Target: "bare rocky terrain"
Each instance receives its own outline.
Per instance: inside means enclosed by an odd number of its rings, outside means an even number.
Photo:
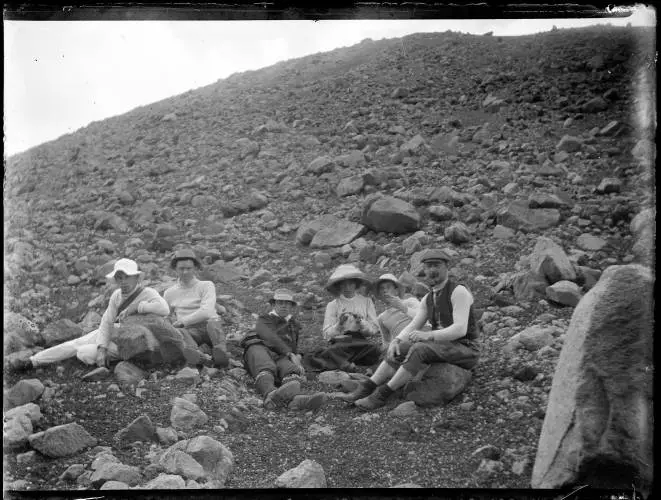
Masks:
[[[609,265],[653,261],[653,240],[636,239],[634,217],[654,211],[655,43],[653,29],[598,27],[515,37],[478,36],[449,32],[371,41],[249,72],[107,119],[5,160],[5,361],[93,329],[112,291],[102,280],[118,257],[136,259],[150,284],[161,291],[175,278],[167,267],[172,250],[189,243],[205,261],[204,277],[215,281],[235,363],[231,370],[187,370],[175,365],[149,369],[124,383],[116,370],[91,381],[82,377],[92,370],[75,360],[25,373],[5,373],[5,409],[31,403],[37,406],[5,447],[5,484],[11,489],[88,489],[122,487],[261,488],[283,483],[276,478],[309,458],[324,468],[309,474],[328,487],[380,487],[411,483],[425,487],[528,487],[554,371],[575,304]],[[453,274],[470,288],[482,315],[483,356],[466,391],[443,407],[419,408],[395,399],[385,408],[368,415],[335,399],[317,412],[265,411],[242,367],[238,340],[251,326],[274,288],[288,286],[301,297],[305,352],[322,345],[320,328],[328,296],[323,287],[332,270],[341,263],[355,262],[372,277],[409,270],[418,251],[429,246],[445,246],[456,256]],[[76,422],[90,435],[65,456],[50,456],[27,436]],[[212,470],[162,458],[201,436],[231,464]],[[332,378],[309,373],[307,390],[337,391]],[[199,419],[173,426],[175,409],[191,403]],[[119,433],[140,416],[147,417],[141,431]],[[545,251],[552,254],[554,278],[539,258]],[[547,275],[541,284],[530,276],[535,267]]]

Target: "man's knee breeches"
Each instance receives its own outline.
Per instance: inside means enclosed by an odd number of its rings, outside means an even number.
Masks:
[[[388,364],[394,368],[402,366],[411,373],[417,374],[425,365],[444,362],[456,365],[466,369],[471,369],[476,365],[479,355],[478,351],[458,342],[445,342],[441,343],[429,342],[420,342],[412,344],[403,341],[400,350],[406,354],[401,362],[393,361],[388,361]]]
[[[281,380],[288,376],[296,373],[296,365],[286,356],[280,355],[272,351],[263,345],[256,344],[247,348],[244,354],[244,361],[250,374],[254,379],[261,371],[267,371],[273,374],[275,378]]]

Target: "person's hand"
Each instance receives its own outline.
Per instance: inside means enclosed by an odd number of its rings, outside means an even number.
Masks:
[[[431,341],[435,338],[434,337],[432,332],[419,331],[415,331],[410,334],[409,339],[410,337],[410,342],[422,342]]]
[[[96,363],[98,367],[103,367],[108,368],[108,359],[107,350],[104,346],[99,346],[97,349]]]
[[[302,356],[299,354],[290,353],[289,357],[292,362],[296,365],[296,370],[298,375],[304,376],[305,374],[305,369],[302,363]]]
[[[184,326],[183,322],[180,320],[175,320],[172,324],[174,327],[179,328],[183,328]]]
[[[401,340],[397,338],[393,339],[388,347],[387,353],[386,355],[388,360],[395,361],[398,356],[399,357],[401,353],[400,350],[400,346]]]

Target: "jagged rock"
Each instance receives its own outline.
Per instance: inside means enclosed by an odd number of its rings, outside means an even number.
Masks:
[[[546,288],[546,297],[553,302],[572,307],[577,305],[581,298],[581,292],[579,287],[575,282],[563,280],[564,281],[559,281]]]
[[[208,416],[199,408],[199,406],[183,398],[175,398],[173,407],[171,411],[170,420],[173,428],[180,430],[188,431],[205,424],[208,420]]]
[[[4,413],[4,418],[7,420],[17,417],[22,416],[26,416],[30,420],[33,425],[39,423],[42,417],[41,411],[39,406],[33,403],[28,403],[26,404],[9,409],[6,409]]]
[[[310,242],[310,248],[321,248],[338,247],[350,243],[365,232],[365,228],[362,224],[358,224],[347,220],[337,219],[333,221],[327,219],[327,225],[314,234],[314,236]]]
[[[146,379],[147,375],[144,371],[128,361],[120,361],[115,367],[114,372],[115,376],[120,383],[126,386],[135,386],[142,380]]]
[[[73,481],[77,479],[85,470],[84,464],[71,464],[58,478],[63,481]]]
[[[159,465],[163,468],[166,473],[176,474],[188,479],[199,479],[205,477],[205,472],[203,468],[196,460],[186,453],[177,449],[170,448],[164,452],[159,461]]]
[[[621,189],[622,184],[620,180],[616,178],[605,178],[601,180],[599,185],[595,190],[596,193],[600,194],[619,193]]]
[[[607,242],[601,238],[592,235],[587,233],[579,235],[576,241],[577,246],[583,250],[590,251],[598,251],[604,248],[607,244]]]
[[[390,412],[390,415],[397,417],[409,417],[414,415],[418,413],[418,409],[416,403],[412,401],[407,401],[402,403],[401,403]]]
[[[5,355],[11,353],[26,349],[42,343],[43,339],[36,324],[19,314],[5,310],[3,312],[3,330]]]
[[[596,286],[586,294],[573,313],[556,369],[531,479],[532,488],[561,488],[579,484],[595,484],[601,488],[636,489],[644,496],[648,494],[653,479],[653,368],[653,275],[648,268],[637,265],[607,267]]]
[[[112,230],[120,232],[126,232],[129,228],[128,223],[122,219],[122,218],[115,214],[99,211],[91,214],[95,218],[94,229],[105,230]]]
[[[99,490],[125,490],[130,488],[129,484],[122,481],[110,480],[102,484]]]
[[[497,211],[497,223],[515,230],[530,232],[538,231],[559,225],[560,220],[560,212],[556,209],[529,209],[524,202],[513,202]]]
[[[366,200],[363,208],[362,217],[362,223],[369,228],[377,232],[385,232],[401,234],[415,231],[419,229],[421,221],[420,216],[412,205],[400,199],[389,196],[380,196]]]
[[[425,406],[442,405],[446,404],[453,399],[459,394],[465,390],[472,378],[471,372],[458,366],[447,363],[434,363],[426,370],[422,372],[414,379],[405,385],[403,390],[404,398],[412,401],[419,406]]]
[[[4,408],[9,409],[25,405],[37,399],[43,394],[45,387],[39,379],[21,379],[4,394]]]
[[[532,193],[528,199],[528,206],[533,209],[536,208],[562,208],[568,204],[558,196],[554,194],[544,193]]]
[[[568,280],[573,281],[577,278],[573,265],[562,248],[552,240],[546,237],[538,237],[536,244],[530,257],[530,269],[535,274],[544,277],[549,284],[552,284],[562,280]]]
[[[326,426],[315,423],[312,423],[308,429],[308,436],[312,438],[312,437],[325,436],[332,436],[335,434],[333,428],[330,426]]]
[[[320,175],[324,173],[331,172],[335,168],[335,164],[331,158],[327,156],[321,156],[312,161],[308,166],[308,172],[312,173],[316,175]]]
[[[416,135],[408,141],[400,146],[400,151],[406,153],[410,154],[416,151],[420,146],[426,145],[425,139],[420,135]]]
[[[515,231],[508,227],[498,224],[494,228],[492,236],[497,239],[512,239],[515,235]]]
[[[280,475],[275,481],[275,488],[326,488],[327,484],[325,474],[322,466],[318,463],[310,459],[306,459],[300,463],[297,467],[291,469]]]
[[[365,156],[363,152],[358,150],[354,150],[347,154],[338,156],[334,158],[335,163],[343,167],[354,169],[361,166],[365,164],[366,162]]]
[[[302,223],[299,227],[296,234],[296,242],[301,245],[309,245],[316,233],[326,226],[337,222],[337,217],[327,215],[317,219]]]
[[[631,222],[630,227],[631,232],[634,236],[635,241],[632,249],[636,262],[649,267],[653,266],[655,259],[655,210],[651,209],[645,209],[635,216]]]
[[[452,243],[456,244],[460,244],[468,242],[471,240],[471,234],[469,229],[464,223],[460,222],[456,222],[451,225],[445,229],[444,236],[446,240]]]
[[[249,285],[253,287],[257,286],[263,283],[273,280],[273,274],[269,271],[265,269],[260,269],[254,273],[249,281]]]
[[[364,187],[364,181],[363,176],[357,175],[343,178],[340,182],[336,188],[336,193],[338,197],[344,197],[360,193]]]
[[[142,478],[139,467],[131,466],[116,462],[110,462],[103,465],[94,471],[90,479],[93,485],[98,487],[109,481],[119,481],[133,487],[141,482]]]
[[[182,489],[186,488],[186,482],[181,476],[173,474],[159,474],[156,478],[152,479],[143,486],[144,489]]]
[[[581,138],[565,135],[561,139],[556,146],[556,151],[565,151],[571,153],[581,150],[584,142]]]
[[[109,451],[109,450],[99,452],[95,457],[90,466],[91,470],[97,470],[107,463],[120,463],[120,460]]]
[[[15,448],[20,448],[26,445],[29,437],[33,432],[33,427],[31,419],[25,414],[18,414],[10,418],[5,417],[3,427],[3,446],[10,449]]]
[[[452,210],[444,205],[432,205],[428,207],[428,211],[431,218],[438,221],[450,220],[453,218],[453,214]]]
[[[128,445],[136,441],[153,441],[157,439],[155,429],[150,419],[147,415],[141,415],[135,419],[126,427],[120,430],[115,434],[114,438],[120,448]]]
[[[175,429],[171,427],[164,428],[162,427],[156,427],[155,431],[159,443],[165,445],[172,445],[178,441],[178,435]]]
[[[535,299],[544,298],[546,294],[546,289],[549,284],[544,277],[532,272],[525,272],[517,275],[513,280],[512,287],[514,295],[517,301],[521,302]]]
[[[600,270],[594,269],[584,266],[577,266],[577,276],[576,283],[582,286],[585,291],[590,290],[599,280],[602,274]]]
[[[551,345],[554,339],[553,334],[553,329],[536,325],[533,325],[514,335],[508,342],[508,346],[509,350],[513,350],[517,348],[521,347],[529,351],[537,351],[546,346]]]
[[[236,266],[220,260],[216,260],[213,264],[206,266],[200,274],[200,279],[205,279],[220,283],[233,283],[246,278],[246,274],[243,270]]]
[[[505,105],[505,101],[490,94],[489,94],[482,103],[483,108],[488,112],[495,112],[499,111],[501,107]]]
[[[82,328],[71,320],[65,318],[56,321],[46,326],[42,333],[43,341],[45,347],[50,347],[82,336],[84,332]]]
[[[586,113],[593,113],[597,112],[604,111],[608,108],[608,102],[600,96],[597,96],[582,105],[581,110]]]
[[[30,446],[46,456],[54,458],[64,457],[74,455],[85,449],[97,445],[97,439],[92,436],[80,425],[76,423],[70,423],[49,428],[45,431],[36,433],[29,436],[29,440]]]
[[[178,450],[187,454],[202,466],[206,477],[212,480],[217,481],[220,485],[224,485],[232,471],[234,466],[234,458],[232,452],[226,447],[219,442],[208,436],[199,436],[189,440],[180,441],[169,448],[166,452],[170,450]]]

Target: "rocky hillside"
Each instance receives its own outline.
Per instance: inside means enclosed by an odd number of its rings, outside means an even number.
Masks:
[[[453,428],[452,460],[439,466],[438,475],[413,477],[404,464],[413,460],[409,454],[377,447],[380,453],[399,453],[404,472],[395,473],[379,461],[374,471],[346,476],[342,460],[302,443],[295,456],[319,456],[332,486],[376,486],[390,473],[388,484],[416,481],[425,486],[527,486],[553,370],[573,306],[609,265],[653,259],[651,244],[635,246],[630,223],[639,212],[655,206],[653,160],[655,124],[654,30],[597,27],[518,37],[478,36],[454,33],[421,34],[376,42],[367,39],[355,46],[280,63],[266,69],[237,74],[217,83],[101,121],[5,160],[5,309],[34,321],[40,330],[63,318],[78,324],[103,311],[111,290],[102,281],[113,260],[124,256],[138,260],[150,283],[162,290],[172,277],[166,265],[174,247],[191,244],[206,263],[205,276],[215,280],[233,337],[246,331],[272,289],[285,284],[301,296],[307,331],[303,348],[318,346],[321,317],[328,298],[322,287],[335,266],[354,260],[370,275],[410,270],[420,249],[432,245],[446,245],[457,257],[453,272],[474,290],[488,348],[466,396],[448,407],[461,425],[455,428],[446,414],[426,413],[416,416],[422,423],[406,439],[428,443],[419,433]],[[231,486],[267,486],[282,472],[277,449],[256,472],[241,458]],[[63,405],[86,387],[69,387],[63,371],[53,372],[55,401],[46,420],[51,426],[77,420]],[[566,272],[539,285],[526,274],[539,253],[550,249]],[[228,438],[235,455],[245,449],[259,454],[261,439],[286,429],[269,428]],[[182,396],[162,386],[154,389],[149,408],[158,408],[157,395]],[[66,487],[50,474],[32,484],[38,487]],[[122,426],[146,410],[130,401]],[[111,445],[114,429],[99,425],[97,439]],[[483,421],[484,429],[466,424],[462,410]],[[517,429],[515,442],[492,442],[504,439],[502,429]],[[24,464],[13,460],[14,479],[25,476]],[[476,458],[488,456],[475,477]],[[339,405],[333,418],[345,418]]]

